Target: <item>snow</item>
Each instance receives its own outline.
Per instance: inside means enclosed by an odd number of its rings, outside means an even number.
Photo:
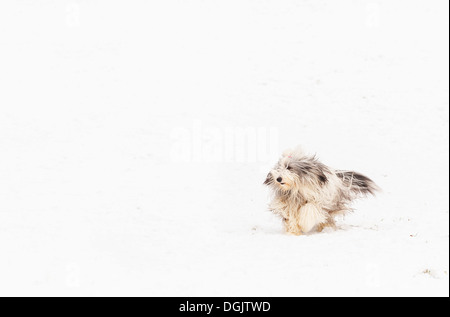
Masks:
[[[0,295],[34,296],[449,296],[449,198],[448,1],[358,1],[192,0],[142,1],[84,0],[6,1],[0,3]],[[280,220],[266,209],[270,193],[261,183],[283,149],[299,144],[318,155],[323,162],[338,169],[353,169],[372,177],[384,191],[376,197],[355,202],[355,212],[338,220],[339,229],[299,236],[285,235]]]

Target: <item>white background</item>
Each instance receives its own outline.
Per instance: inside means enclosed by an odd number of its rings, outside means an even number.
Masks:
[[[277,296],[368,296],[449,295],[449,198],[448,1],[318,0],[137,1],[89,0],[2,0],[0,4],[0,295]],[[266,136],[231,148],[241,152],[268,144],[276,154],[298,144],[319,156],[324,163],[339,169],[353,169],[372,177],[384,190],[378,197],[356,202],[355,212],[338,221],[339,229],[297,237],[284,234],[281,222],[267,210],[269,191],[261,184],[275,160],[262,155],[238,157],[223,140],[241,129],[266,132]]]

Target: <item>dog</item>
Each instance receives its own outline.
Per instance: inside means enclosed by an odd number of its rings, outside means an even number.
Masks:
[[[286,150],[275,166],[268,174],[264,184],[269,186],[273,191],[273,198],[269,206],[271,211],[282,217],[287,233],[298,235],[307,233],[315,229],[320,232],[326,227],[336,228],[334,217],[338,215],[342,215],[352,210],[349,206],[354,199],[369,194],[373,195],[381,189],[368,177],[356,172],[343,170],[335,170],[325,165],[318,160],[315,155],[307,155],[298,146],[295,150]]]

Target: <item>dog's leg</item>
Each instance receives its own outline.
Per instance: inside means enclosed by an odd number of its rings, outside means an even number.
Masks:
[[[329,227],[333,228],[334,230],[336,227],[336,225],[334,219],[331,217],[329,217],[326,223],[320,223],[317,228],[318,233],[319,232],[323,231],[324,228]]]
[[[288,218],[284,219],[284,223],[286,231],[288,234],[297,235],[302,235],[303,233],[300,226],[299,225],[298,220],[294,217],[290,217],[292,218]]]
[[[302,232],[307,233],[317,225],[327,222],[327,214],[319,207],[312,203],[307,203],[300,208],[298,215],[298,224],[300,227]]]

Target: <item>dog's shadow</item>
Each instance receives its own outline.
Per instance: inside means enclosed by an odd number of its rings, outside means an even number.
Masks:
[[[339,224],[334,225],[336,226],[323,228],[321,231],[315,229],[310,232],[300,235],[296,235],[287,233],[282,226],[278,227],[269,227],[265,226],[263,227],[256,225],[251,228],[251,234],[253,235],[257,234],[274,235],[299,236],[312,236],[324,234],[330,234],[342,232],[347,232],[357,230],[370,230],[377,231],[378,227],[375,225],[371,227],[361,226],[363,225]]]

